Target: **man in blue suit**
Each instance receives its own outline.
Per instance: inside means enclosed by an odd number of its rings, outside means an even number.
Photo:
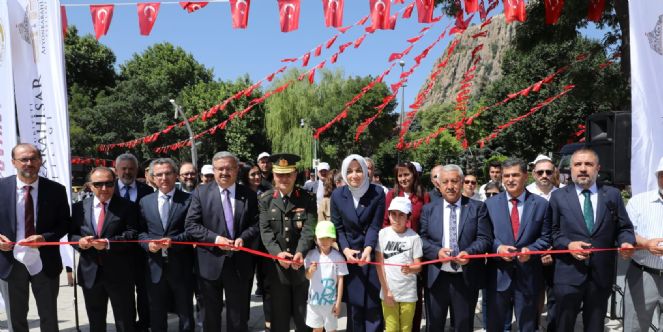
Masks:
[[[577,316],[581,309],[585,331],[603,331],[608,300],[615,275],[615,252],[609,251],[592,253],[584,250],[590,248],[611,248],[617,244],[621,248],[620,253],[623,257],[628,257],[632,254],[635,241],[633,226],[628,216],[619,191],[612,187],[595,184],[600,167],[598,155],[590,148],[582,148],[573,154],[571,160],[571,176],[574,183],[552,193],[550,204],[552,219],[553,245],[554,249],[567,249],[577,251],[569,254],[558,255],[555,262],[554,291],[556,301],[556,327],[558,331],[572,331]]]
[[[491,223],[494,237],[492,251],[502,255],[517,251],[524,254],[530,251],[547,250],[551,242],[551,219],[547,200],[525,190],[525,183],[527,179],[527,166],[523,161],[516,159],[509,159],[502,163],[502,180],[506,191],[485,201],[486,206]],[[487,331],[503,331],[505,321],[511,322],[511,308],[515,306],[516,318],[520,331],[536,331],[538,318],[537,297],[542,286],[542,265],[540,259],[526,255],[516,257],[508,256],[488,260],[487,300],[488,306],[487,319]]]
[[[491,250],[492,238],[490,222],[483,202],[462,197],[463,173],[458,165],[446,165],[438,173],[438,187],[443,199],[425,205],[422,211],[420,222],[420,235],[422,239],[425,260],[433,260],[453,258],[450,262],[431,264],[427,265],[427,282],[425,293],[429,331],[444,328],[449,307],[453,308],[452,315],[455,332],[473,331],[474,312],[478,297],[478,290],[484,286],[485,264],[483,259],[464,259],[464,255],[485,253]]]
[[[169,304],[169,293],[173,294],[174,308],[179,317],[179,331],[193,331],[195,326],[193,316],[193,286],[194,282],[193,267],[194,256],[193,247],[186,245],[171,245],[172,241],[178,242],[187,241],[189,238],[185,232],[185,221],[191,200],[190,195],[174,187],[177,177],[177,166],[171,158],[154,159],[150,165],[150,172],[157,186],[157,192],[148,195],[140,200],[139,239],[156,241],[140,243],[142,247],[148,255],[147,282],[146,280],[150,309],[151,331],[168,331],[167,315]]]

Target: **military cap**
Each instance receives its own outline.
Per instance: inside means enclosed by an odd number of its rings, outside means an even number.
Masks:
[[[296,171],[296,163],[302,159],[298,156],[293,154],[287,154],[275,154],[270,156],[270,160],[273,164],[272,172],[278,174],[287,174]]]

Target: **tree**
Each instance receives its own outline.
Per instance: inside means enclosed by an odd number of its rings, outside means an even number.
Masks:
[[[69,26],[64,41],[67,86],[69,87],[69,97],[74,86],[78,87],[78,92],[84,93],[93,98],[102,90],[115,85],[116,75],[114,68],[116,58],[113,52],[89,34],[82,37],[78,35],[78,29],[74,26]]]

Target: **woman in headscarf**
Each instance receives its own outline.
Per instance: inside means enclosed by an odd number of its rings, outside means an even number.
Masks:
[[[345,299],[348,311],[347,330],[357,332],[374,332],[383,330],[379,280],[375,266],[367,263],[375,260],[374,249],[377,245],[378,235],[384,215],[385,207],[384,192],[382,188],[370,183],[367,165],[363,157],[354,154],[345,158],[342,164],[341,173],[347,185],[338,188],[332,193],[331,202],[331,218],[336,227],[338,244],[347,261],[349,274],[346,278]]]

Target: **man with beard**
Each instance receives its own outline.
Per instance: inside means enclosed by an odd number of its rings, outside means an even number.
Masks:
[[[190,162],[185,162],[181,164],[179,171],[179,180],[181,184],[181,190],[186,193],[190,193],[194,190],[197,185],[197,172],[195,166]]]
[[[550,201],[550,208],[552,212],[553,248],[562,250],[571,249],[572,253],[557,255],[555,262],[554,283],[556,326],[557,331],[573,331],[577,315],[582,311],[583,324],[585,331],[603,331],[608,299],[610,295],[615,274],[615,251],[590,252],[585,250],[592,248],[611,248],[618,245],[620,254],[625,258],[632,255],[635,242],[633,226],[626,211],[619,190],[605,185],[598,185],[596,181],[600,167],[598,155],[589,148],[582,148],[573,153],[571,160],[571,173],[573,184],[553,192]]]
[[[256,160],[262,174],[262,181],[260,187],[263,192],[273,188],[272,162],[270,158],[270,154],[266,152],[261,152]]]

